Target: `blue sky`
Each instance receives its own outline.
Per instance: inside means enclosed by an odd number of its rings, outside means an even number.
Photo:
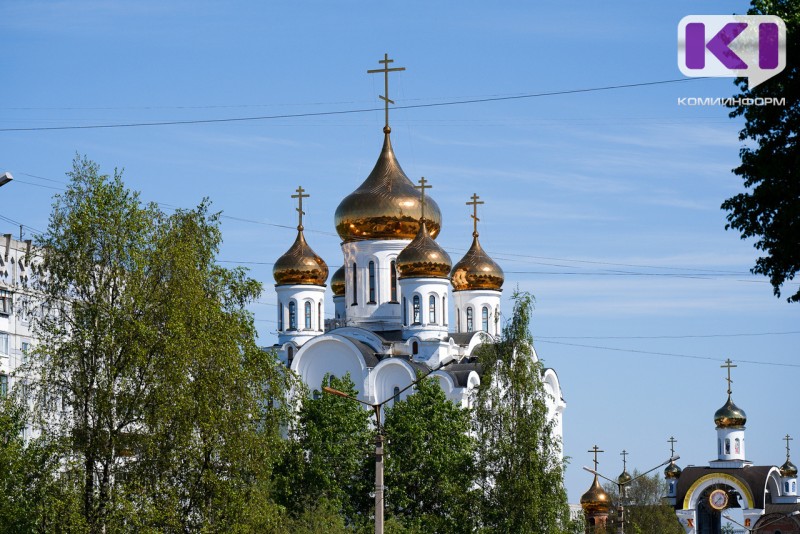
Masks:
[[[751,243],[726,230],[721,202],[743,188],[730,170],[738,163],[740,121],[728,119],[725,108],[677,106],[678,97],[726,97],[735,92],[731,79],[706,79],[642,87],[451,106],[395,110],[392,117],[394,151],[410,178],[427,177],[444,216],[440,242],[456,260],[470,244],[469,196],[476,191],[486,202],[481,211],[481,243],[506,270],[505,300],[516,286],[537,296],[537,308],[532,325],[539,356],[559,373],[566,401],[565,452],[571,458],[566,487],[573,503],[589,485],[589,448],[596,443],[605,450],[599,470],[615,477],[621,470],[620,450],[630,451],[629,466],[645,470],[669,457],[668,437],[675,435],[681,465],[702,465],[715,455],[714,411],[725,402],[724,358],[741,361],[734,371],[734,400],[749,414],[747,455],[758,464],[783,462],[783,435],[800,435],[797,407],[799,306],[774,297],[768,282],[748,273],[757,255]],[[407,70],[393,77],[390,95],[400,106],[682,79],[676,60],[677,24],[685,15],[745,12],[745,2],[556,2],[462,3],[268,2],[6,2],[0,5],[1,40],[0,129],[284,115],[381,107],[382,77],[366,74],[386,52]],[[0,214],[29,227],[25,233],[46,228],[52,194],[63,188],[74,153],[86,154],[106,171],[124,167],[127,186],[166,206],[194,206],[206,195],[224,215],[221,261],[248,266],[266,288],[254,311],[263,345],[274,342],[274,296],[270,264],[292,244],[295,213],[289,196],[299,183],[312,195],[306,202],[307,240],[335,271],[342,261],[333,225],[334,208],[368,175],[381,147],[382,111],[338,115],[176,126],[48,131],[0,131],[0,171],[11,171],[17,179],[0,190]],[[0,221],[3,233],[19,231],[14,224]]]

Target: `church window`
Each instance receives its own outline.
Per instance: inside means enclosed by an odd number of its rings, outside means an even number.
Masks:
[[[397,279],[396,262],[392,261],[390,265],[390,274],[391,302],[397,302],[398,297],[397,294]]]
[[[421,304],[420,300],[421,300],[419,295],[415,295],[413,298],[413,319],[412,324],[421,324]]]
[[[725,441],[725,454],[727,455],[731,454],[731,443],[729,438],[726,438]]]
[[[792,484],[792,488],[791,490],[792,492],[796,492],[796,482],[794,481],[790,484]]]
[[[357,296],[357,276],[356,263],[353,263],[352,268],[352,282],[353,294],[353,298],[352,305],[358,305]]]
[[[288,360],[292,360],[294,355],[294,350],[292,346],[289,346],[287,349]]]
[[[395,386],[393,392],[393,402],[395,403],[399,402],[400,398],[400,388],[397,386]]]
[[[375,293],[376,289],[375,286],[375,263],[372,261],[370,261],[368,266],[369,276],[369,303],[373,304],[376,302],[375,297]]]
[[[407,300],[404,296],[403,301],[403,325],[406,326],[408,325],[407,304]]]
[[[419,351],[419,346],[417,341],[414,341],[412,344],[412,353],[413,355],[417,355]]]
[[[472,307],[468,307],[466,311],[466,319],[467,325],[466,323],[467,332],[472,332],[473,330],[473,311]]]
[[[8,389],[8,376],[4,374],[0,374],[0,397],[4,397],[7,395]]]
[[[789,482],[787,480],[785,483],[785,491],[787,494],[790,490]]]
[[[669,493],[670,495],[674,493],[674,482],[670,482],[669,485]]]
[[[485,306],[482,309],[482,329],[484,332],[488,332],[489,326],[489,308]]]
[[[458,308],[456,308],[456,312],[457,322],[456,328],[457,332],[460,332],[461,330],[461,322],[460,309]]]
[[[741,439],[737,438],[735,440],[735,453],[738,454],[740,453],[740,440]]]
[[[322,310],[322,304],[320,301],[318,304],[318,325],[317,329],[321,330],[323,329]]]
[[[429,295],[429,324],[436,324],[436,299],[434,295]]]
[[[722,455],[722,439],[718,439],[718,455]]]
[[[443,319],[442,322],[444,326],[447,326],[448,322],[448,318],[447,311],[448,313],[447,305],[446,296],[442,296],[442,315]]]
[[[284,316],[283,318],[284,310],[282,304],[283,303],[279,303],[278,308],[278,329],[279,331],[283,331],[284,327]]]
[[[312,312],[311,302],[306,301],[304,307],[304,313],[305,329],[310,330],[312,326],[312,321],[311,310]]]
[[[293,300],[289,304],[289,330],[297,330],[297,315],[296,304]]]

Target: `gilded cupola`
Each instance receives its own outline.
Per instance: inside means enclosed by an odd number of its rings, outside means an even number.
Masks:
[[[342,266],[335,271],[331,278],[330,282],[330,286],[332,290],[334,296],[345,296],[345,268],[346,267]]]
[[[746,423],[746,415],[744,411],[733,403],[733,402],[729,393],[726,403],[719,409],[715,412],[714,419],[717,428],[736,428],[743,427]]]
[[[335,224],[337,233],[345,243],[362,240],[405,239],[411,240],[418,234],[423,211],[421,196],[400,166],[393,151],[387,126],[382,150],[373,170],[362,184],[354,191],[342,200],[335,212]],[[428,231],[431,237],[437,237],[441,227],[441,213],[437,204],[430,198],[424,198],[425,211]]]
[[[597,475],[595,475],[591,487],[580,497],[580,503],[583,510],[588,513],[608,513],[611,505],[609,496],[604,490],[600,484]]]
[[[473,206],[473,213],[471,217],[473,221],[473,243],[462,259],[453,267],[450,277],[454,291],[475,290],[479,289],[500,290],[504,282],[504,274],[501,268],[482,248],[478,239],[479,235],[477,228],[477,205],[485,203],[479,200],[477,194],[473,194],[472,201],[465,204]]]
[[[448,278],[452,265],[450,257],[436,242],[429,234],[427,228],[427,221],[423,221],[421,226],[415,238],[401,251],[396,260],[396,266],[400,279],[411,278]]]
[[[328,276],[328,268],[323,259],[316,254],[304,239],[302,219],[304,213],[302,209],[303,198],[308,198],[309,194],[304,196],[302,187],[298,187],[297,194],[291,196],[298,199],[299,205],[296,209],[299,213],[298,233],[294,243],[275,263],[273,267],[273,276],[277,286],[290,285],[311,285],[324,286]]]
[[[682,472],[681,468],[673,461],[665,467],[664,472],[665,478],[670,479],[675,479],[679,478]]]
[[[779,468],[782,477],[789,478],[796,478],[798,473],[797,468],[790,460],[790,453],[789,442],[793,439],[787,434],[784,439],[786,442],[786,460],[784,464]]]

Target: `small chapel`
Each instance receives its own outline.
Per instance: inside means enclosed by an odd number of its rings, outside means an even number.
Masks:
[[[389,73],[405,69],[389,66],[394,61],[385,54],[381,68],[367,72],[384,74],[385,122],[381,149],[374,167],[363,182],[340,201],[334,216],[334,226],[341,240],[341,266],[330,277],[327,263],[313,251],[305,239],[302,218],[307,191],[299,186],[292,198],[297,200],[298,221],[296,241],[274,264],[273,273],[277,298],[277,343],[273,348],[285,364],[294,371],[312,392],[319,392],[326,374],[342,377],[349,373],[361,400],[371,404],[396,401],[412,393],[407,387],[421,374],[432,373],[449,399],[460,406],[469,406],[471,390],[480,384],[482,371],[472,353],[481,344],[494,342],[501,333],[501,298],[504,281],[503,269],[482,249],[478,229],[478,207],[484,203],[476,193],[466,204],[472,207],[473,233],[468,252],[456,264],[435,240],[442,227],[442,209],[426,191],[432,187],[424,177],[415,186],[402,169],[392,146],[389,108]],[[565,407],[557,374],[551,369],[546,369],[542,378],[549,397],[549,416],[554,420],[556,437],[562,438],[561,416]],[[333,319],[326,319],[326,294],[330,287],[334,304]]]

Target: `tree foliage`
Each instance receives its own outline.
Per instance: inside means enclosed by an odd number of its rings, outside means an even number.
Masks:
[[[750,142],[740,150],[741,163],[733,172],[743,178],[746,191],[728,199],[720,206],[728,212],[726,229],[738,229],[743,239],[757,237],[754,247],[766,254],[757,259],[751,272],[768,276],[776,296],[781,296],[781,287],[800,271],[800,171],[800,68],[796,58],[800,56],[800,4],[792,0],[753,0],[749,13],[778,15],[784,20],[787,30],[787,65],[783,72],[751,90],[747,90],[747,81],[742,78],[736,81],[742,92],[737,98],[751,97],[756,98],[773,97],[786,99],[785,106],[735,105],[730,114],[731,118],[743,116],[746,123],[739,136],[740,140]],[[791,302],[800,302],[800,288],[786,299]]]
[[[427,378],[416,384],[415,392],[386,410],[385,431],[388,438],[386,469],[387,492],[386,497],[388,513],[402,519],[403,523],[416,526],[420,531],[443,533],[470,532],[475,523],[474,512],[477,501],[473,485],[475,477],[474,456],[474,440],[470,434],[470,412],[449,401],[435,379]]]
[[[563,480],[563,467],[560,457],[560,444],[554,433],[554,421],[548,417],[547,396],[542,380],[543,367],[535,356],[532,337],[528,329],[533,307],[533,298],[530,294],[517,292],[514,296],[514,312],[498,343],[482,345],[478,361],[483,365],[484,375],[475,400],[475,431],[478,442],[477,466],[481,505],[480,512],[484,529],[495,532],[534,533],[558,533],[570,528],[569,511]]]
[[[632,474],[632,481],[628,486],[626,491],[625,510],[625,531],[634,534],[647,534],[656,532],[666,534],[680,534],[684,532],[683,528],[678,521],[673,508],[663,503],[663,498],[667,493],[667,484],[658,471],[650,475],[644,475],[635,469]],[[609,483],[603,486],[614,504],[619,503],[618,485]],[[613,531],[620,520],[617,515],[616,507],[613,507],[608,521],[608,530]]]
[[[48,229],[37,244],[44,253],[43,273],[36,283],[46,311],[34,325],[40,342],[30,372],[36,381],[36,411],[43,436],[57,446],[63,475],[80,495],[80,513],[90,532],[108,532],[120,529],[171,531],[226,531],[255,520],[266,521],[263,509],[270,509],[269,490],[270,470],[281,444],[279,426],[283,414],[273,401],[283,399],[287,379],[272,355],[257,348],[252,318],[243,306],[257,297],[261,286],[239,269],[229,270],[218,267],[214,261],[221,239],[217,215],[209,214],[207,201],[193,210],[179,210],[168,216],[152,205],[143,205],[136,194],[125,188],[119,172],[111,178],[100,174],[97,164],[76,157],[66,193],[56,197]]]

